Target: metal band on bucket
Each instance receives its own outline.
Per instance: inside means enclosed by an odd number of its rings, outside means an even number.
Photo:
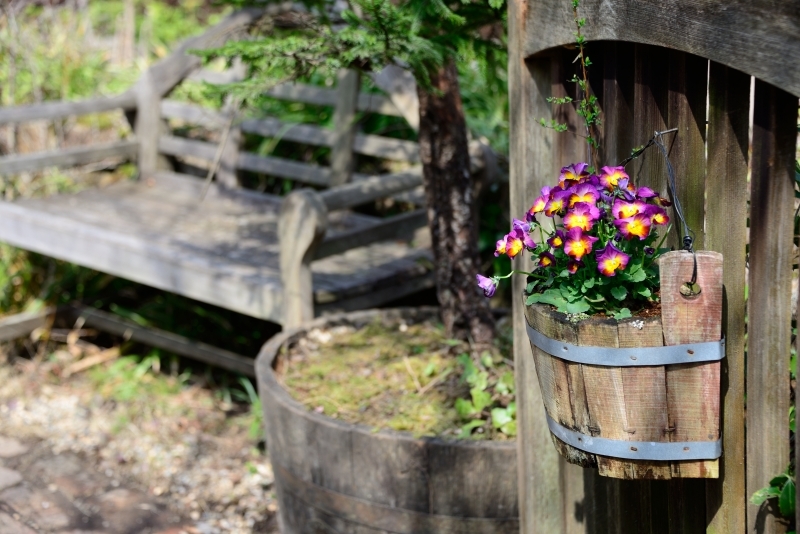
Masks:
[[[589,346],[580,346],[552,339],[539,332],[526,323],[528,336],[532,344],[548,354],[561,359],[577,363],[613,367],[624,367],[655,366],[718,361],[725,357],[725,342],[724,338],[719,341],[685,344],[669,346],[660,346],[625,348]]]
[[[568,445],[589,453],[615,458],[635,460],[656,460],[663,461],[686,460],[713,460],[719,458],[722,452],[722,444],[721,439],[716,441],[664,442],[625,441],[591,436],[580,433],[563,426],[546,414],[548,426],[552,434]]]

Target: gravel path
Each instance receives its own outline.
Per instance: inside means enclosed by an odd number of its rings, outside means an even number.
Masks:
[[[170,392],[156,395],[152,387],[129,401],[121,401],[85,372],[62,379],[64,369],[76,358],[57,351],[46,358],[14,359],[14,363],[0,364],[0,534],[26,534],[30,532],[89,533],[269,533],[278,532],[271,465],[247,427],[253,419],[217,399],[210,390],[198,387],[161,388]],[[153,386],[172,379],[151,374],[139,378]]]

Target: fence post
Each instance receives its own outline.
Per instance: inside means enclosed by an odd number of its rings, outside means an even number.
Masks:
[[[318,194],[312,190],[302,189],[293,192],[284,199],[281,206],[278,227],[278,233],[280,249],[280,270],[283,293],[284,318],[282,324],[284,328],[296,327],[314,318],[314,309],[311,264],[316,248],[323,239],[327,225],[327,208]]]
[[[360,84],[360,72],[353,70],[343,70],[338,73],[337,80],[337,100],[333,119],[335,136],[331,156],[331,179],[330,186],[341,185],[348,182],[352,176],[355,160],[355,155],[353,151],[353,147],[357,130],[357,110]]]

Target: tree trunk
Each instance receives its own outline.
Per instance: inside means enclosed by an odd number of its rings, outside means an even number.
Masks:
[[[437,71],[431,72],[431,90],[418,86],[420,113],[419,142],[427,200],[428,217],[432,240],[437,288],[443,323],[449,336],[462,339],[470,336],[475,343],[482,344],[491,342],[494,332],[494,322],[486,299],[476,285],[475,276],[479,270],[478,249],[478,232],[473,214],[475,202],[471,178],[466,126],[455,64],[451,61]]]

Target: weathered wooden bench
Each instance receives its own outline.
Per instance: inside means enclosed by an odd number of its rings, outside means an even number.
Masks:
[[[219,112],[165,98],[185,78],[229,82],[232,74],[203,71],[200,60],[188,50],[214,46],[257,21],[262,12],[247,9],[233,15],[204,34],[182,44],[173,54],[151,67],[131,90],[114,97],[0,109],[0,124],[57,118],[122,109],[134,123],[135,138],[62,150],[0,157],[0,175],[87,164],[110,158],[128,159],[138,163],[139,179],[74,193],[0,203],[0,241],[290,327],[330,310],[350,310],[378,305],[432,286],[429,249],[425,244],[426,213],[422,208],[383,219],[352,212],[351,208],[393,195],[420,202],[421,177],[417,143],[357,132],[356,116],[360,112],[403,116],[387,95],[360,93],[354,73],[341,73],[337,89],[298,84],[278,86],[267,93],[275,98],[335,108],[333,130],[310,124],[285,124],[274,118],[240,119],[229,108]],[[330,168],[240,150],[242,133],[331,148]],[[283,198],[237,187],[237,171],[250,171],[326,189],[299,189]],[[356,154],[407,162],[408,171],[378,176],[364,176],[351,172]],[[215,171],[216,183],[209,185],[197,177],[176,173],[164,164],[165,155]],[[171,120],[218,132],[218,143],[175,136],[166,125]]]

